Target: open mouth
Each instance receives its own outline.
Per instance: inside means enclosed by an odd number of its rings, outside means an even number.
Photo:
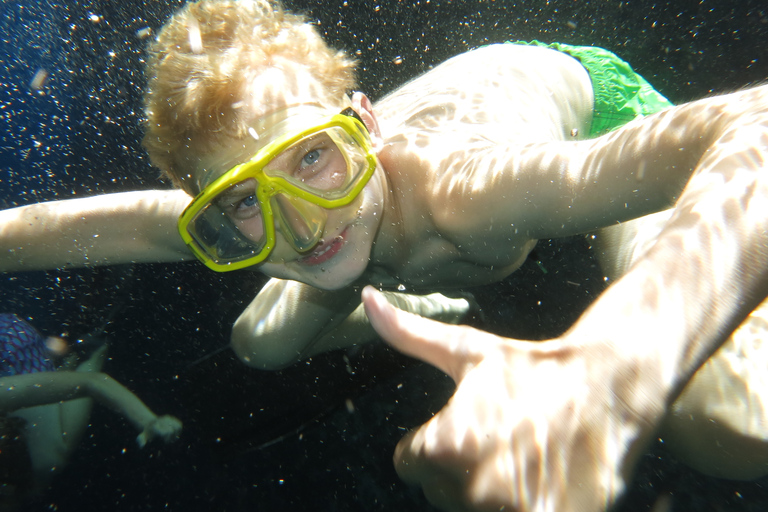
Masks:
[[[349,228],[348,226],[342,233],[331,240],[320,243],[313,251],[299,259],[298,262],[303,265],[310,266],[321,264],[329,260],[335,256],[346,242],[345,237]]]

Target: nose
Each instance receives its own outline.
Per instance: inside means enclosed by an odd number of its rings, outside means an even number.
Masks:
[[[271,199],[273,208],[280,230],[284,237],[295,250],[300,253],[309,251],[319,242],[327,220],[327,213],[324,208],[301,199],[281,194],[277,194]]]

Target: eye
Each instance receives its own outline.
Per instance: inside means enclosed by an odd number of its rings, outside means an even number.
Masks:
[[[304,155],[301,161],[301,166],[302,168],[314,165],[320,160],[321,156],[321,149],[313,149]]]
[[[240,201],[237,206],[238,210],[245,208],[249,208],[257,205],[258,201],[255,195],[249,195]]]
[[[261,211],[257,196],[254,193],[249,195],[246,195],[241,198],[223,198],[217,202],[222,211],[234,219],[242,220],[254,217],[260,215]]]
[[[255,194],[251,194],[246,196],[232,204],[233,208],[232,216],[237,219],[244,220],[261,214],[261,210],[257,198]]]

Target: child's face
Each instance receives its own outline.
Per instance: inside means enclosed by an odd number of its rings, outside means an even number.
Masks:
[[[272,219],[256,204],[253,179],[239,182],[220,196],[227,196],[226,206],[233,206],[235,213],[232,223],[245,238],[252,241],[256,233],[263,238],[262,220],[274,226],[274,247],[258,268],[269,276],[300,281],[324,289],[336,289],[349,285],[359,278],[366,269],[383,210],[383,189],[378,170],[360,193],[345,206],[323,208],[300,197],[280,193],[268,200],[274,214]],[[271,69],[261,75],[248,98],[241,100],[239,108],[247,109],[250,138],[223,140],[222,149],[212,154],[197,156],[190,153],[185,160],[191,165],[192,176],[203,188],[237,165],[249,161],[260,148],[284,135],[292,135],[292,127],[315,112],[338,113],[346,104],[316,93],[323,90],[308,73],[287,63],[279,70]],[[345,168],[343,156],[325,157],[333,152],[316,142],[319,137],[311,138],[296,160],[305,171],[308,164],[324,165],[326,158],[331,168],[339,163]],[[244,197],[230,200],[239,193],[237,189],[250,190]],[[255,222],[247,215],[254,207],[258,214]],[[273,163],[281,160],[287,151],[274,158]],[[293,117],[299,120],[292,124]]]
[[[320,243],[309,252],[301,254],[294,251],[278,230],[276,247],[259,269],[269,276],[300,281],[318,288],[332,290],[348,286],[361,277],[368,265],[372,247],[378,230],[383,209],[382,196],[379,180],[372,179],[352,203],[341,208],[327,209],[327,219]]]

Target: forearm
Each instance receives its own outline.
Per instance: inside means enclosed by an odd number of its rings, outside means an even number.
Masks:
[[[661,233],[658,240],[624,277],[611,286],[585,314],[568,334],[578,339],[610,340],[615,351],[642,365],[643,381],[656,381],[657,388],[647,390],[669,405],[696,370],[727,338],[768,293],[768,185],[765,166],[768,159],[768,121],[757,116],[752,123],[725,130],[699,163],[693,176],[684,190],[669,222]],[[627,398],[638,391],[634,386],[625,387]]]
[[[234,351],[245,364],[259,369],[272,370],[280,369],[298,361],[302,355],[317,339],[343,321],[359,302],[359,294],[352,288],[335,291],[320,290],[295,281],[272,279],[259,291],[257,296],[240,316],[233,327],[231,343]]]
[[[360,304],[360,295],[358,290],[351,288],[334,291],[319,290],[297,282],[272,279],[261,291],[236,322],[232,334],[232,346],[239,358],[250,366],[261,369],[279,369],[316,354],[336,349],[372,341],[376,336]],[[450,299],[439,294],[420,296],[391,292],[386,294],[388,300],[402,309],[447,322],[457,322],[469,309],[469,303],[463,299]]]
[[[472,175],[447,176],[441,181],[439,197],[443,198],[446,211],[437,216],[448,231],[471,235],[487,227],[488,218],[493,219],[493,233],[501,237],[541,239],[575,235],[671,208],[677,203],[690,178],[699,168],[699,163],[710,154],[729,131],[748,130],[768,109],[768,85],[727,95],[713,97],[671,108],[643,119],[639,119],[597,139],[572,142],[556,141],[517,145],[496,146],[484,153],[479,153],[463,171]],[[471,179],[476,174],[487,176],[485,180]]]
[[[123,415],[135,428],[141,431],[147,428],[158,416],[136,395],[109,375],[99,372],[89,372],[87,381],[88,395],[100,403]]]
[[[383,292],[384,297],[393,305],[402,310],[417,314],[424,317],[448,323],[456,323],[462,319],[470,309],[470,305],[467,300],[450,298],[437,293],[424,296],[407,294],[398,292]],[[379,338],[367,317],[363,306],[361,303],[354,311],[335,328],[320,338],[305,350],[301,357],[309,357],[316,354],[332,350],[366,343]]]
[[[4,390],[0,397],[0,413],[6,413],[23,408],[66,401],[85,397],[92,398],[125,416],[137,429],[142,430],[156,418],[155,414],[133,393],[109,376],[100,372],[53,371],[33,373],[0,378],[0,388]]]
[[[746,155],[753,139],[749,134],[754,129],[762,130],[768,104],[768,87],[763,86],[731,94],[707,98],[672,108],[644,119],[637,120],[603,137],[574,144],[575,156],[568,162],[550,167],[548,173],[566,187],[569,195],[550,198],[559,210],[554,216],[556,221],[563,217],[578,232],[612,224],[680,205],[684,191],[692,192],[688,181],[710,171],[703,163],[714,152],[730,151],[736,154]],[[607,201],[595,201],[595,197],[604,197]],[[726,140],[732,140],[726,145],[734,147],[721,147]]]
[[[176,230],[176,220],[190,198],[181,191],[167,191],[155,190],[103,195],[86,198],[42,203],[0,211],[0,271],[36,270],[72,266],[83,266],[143,262],[177,261],[192,258]]]

